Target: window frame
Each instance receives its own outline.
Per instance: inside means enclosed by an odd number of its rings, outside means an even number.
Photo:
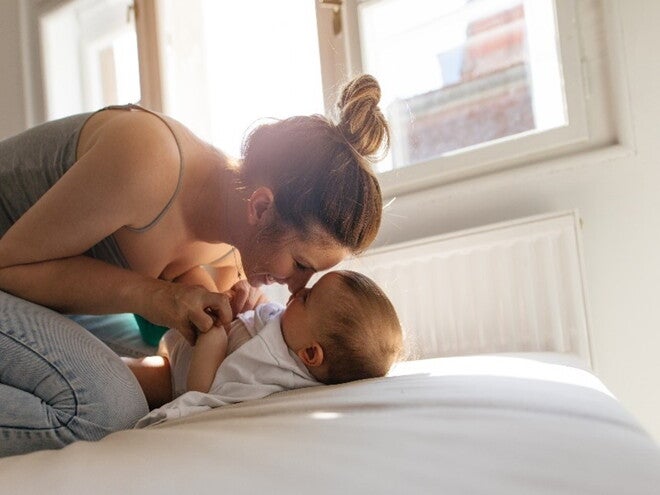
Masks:
[[[614,79],[615,68],[618,62],[616,53],[611,54],[609,73],[597,72],[594,68],[602,57],[604,49],[584,37],[592,36],[607,42],[608,47],[616,45],[616,29],[612,29],[617,10],[614,2],[606,1],[579,4],[576,0],[553,0],[559,37],[559,53],[564,81],[568,126],[542,131],[531,131],[450,152],[443,155],[379,174],[383,195],[388,198],[459,181],[471,180],[497,172],[539,163],[555,164],[558,160],[608,148],[616,153],[630,153],[630,135],[626,111],[623,107],[621,95],[625,93],[625,81]],[[358,3],[374,0],[343,0],[341,7],[342,30],[337,36],[332,31],[332,9],[320,2],[317,7],[323,71],[327,72],[326,101],[333,102],[340,82],[363,72],[358,19]],[[602,7],[604,22],[596,27],[588,24],[599,24],[588,18],[589,9],[598,10],[594,5]],[[611,88],[611,104],[600,94],[593,95],[593,84]],[[323,56],[328,53],[332,56],[323,61]],[[331,110],[326,102],[326,109]]]
[[[71,2],[71,0],[26,0],[19,3],[19,9],[22,37],[22,44],[21,56],[23,65],[25,90],[26,126],[31,127],[45,121],[47,117],[45,86],[43,64],[44,53],[41,47],[40,30],[40,20],[42,16]],[[158,0],[133,0],[133,12],[138,40],[138,49],[141,95],[140,104],[156,111],[162,111],[162,101],[160,63],[160,52],[158,36],[157,16]]]

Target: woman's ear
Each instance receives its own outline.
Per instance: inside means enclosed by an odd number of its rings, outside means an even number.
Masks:
[[[258,187],[251,195],[247,202],[248,212],[248,221],[250,225],[256,225],[261,221],[266,211],[272,206],[274,199],[274,195],[271,189],[267,187]]]
[[[299,349],[296,353],[306,366],[311,367],[317,367],[322,365],[324,360],[324,354],[321,345],[315,341],[306,347]]]

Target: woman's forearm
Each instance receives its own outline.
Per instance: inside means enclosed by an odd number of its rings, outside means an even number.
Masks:
[[[145,308],[145,294],[158,290],[158,284],[163,282],[109,264],[86,256],[77,256],[69,258],[12,266],[0,269],[0,289],[22,298],[64,313],[99,314],[121,313],[126,312],[143,313]]]
[[[201,286],[189,286],[153,278],[85,256],[77,256],[57,260],[12,266],[0,269],[0,289],[22,298],[64,313],[91,314],[134,313],[139,314],[155,324],[176,329],[193,345],[198,332],[203,333],[214,327],[229,324],[233,317],[228,295],[209,291]]]

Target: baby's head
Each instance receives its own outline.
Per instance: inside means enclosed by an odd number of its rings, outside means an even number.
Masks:
[[[364,275],[351,271],[334,271],[326,274],[312,287],[302,289],[292,296],[282,317],[282,333],[289,348],[296,353],[316,379],[325,384],[341,383],[360,379],[384,376],[402,350],[402,332],[397,315],[389,299],[373,281]]]

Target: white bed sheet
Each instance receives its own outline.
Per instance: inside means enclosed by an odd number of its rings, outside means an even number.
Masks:
[[[0,493],[246,493],[355,493],[542,494],[655,495],[660,493],[660,449],[595,376],[570,358],[557,355],[495,355],[437,359],[403,363],[387,378],[286,392],[264,399],[228,406],[149,428],[115,433],[96,443],[79,442],[59,451],[40,452],[0,460]]]

